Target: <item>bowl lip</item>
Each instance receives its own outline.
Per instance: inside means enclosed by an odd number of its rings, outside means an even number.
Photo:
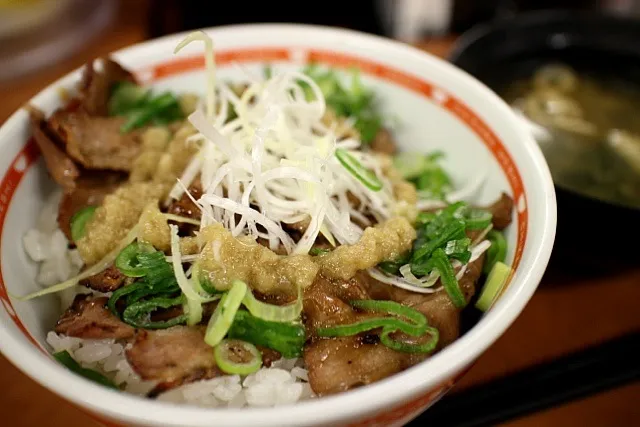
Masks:
[[[502,335],[520,313],[534,292],[548,264],[556,232],[556,197],[550,173],[541,151],[530,135],[518,126],[515,115],[507,105],[485,85],[461,69],[415,47],[383,37],[352,30],[316,25],[277,23],[228,25],[201,29],[210,34],[249,30],[274,31],[295,31],[304,36],[317,38],[327,34],[337,34],[354,41],[393,51],[440,69],[452,78],[470,87],[510,123],[511,131],[518,135],[525,160],[536,175],[535,186],[540,195],[538,202],[542,205],[539,233],[528,242],[530,261],[527,265],[522,264],[510,292],[509,303],[503,298],[475,327],[428,361],[365,387],[336,395],[274,408],[211,409],[159,402],[107,389],[78,377],[36,350],[32,344],[14,337],[2,323],[0,327],[0,350],[14,365],[43,386],[66,399],[92,411],[117,420],[148,425],[193,426],[210,425],[213,415],[219,425],[310,425],[330,423],[362,416],[407,402],[462,371]],[[135,44],[111,53],[116,57],[135,49],[173,39],[178,40],[192,31],[184,31]],[[0,144],[2,144],[3,129],[16,125],[25,118],[18,109],[0,129]],[[62,82],[70,79],[79,72],[78,68],[40,91],[34,98],[53,90]],[[432,372],[430,380],[425,381],[419,374]]]

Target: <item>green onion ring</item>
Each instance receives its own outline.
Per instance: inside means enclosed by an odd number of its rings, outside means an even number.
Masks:
[[[418,335],[422,334],[422,328],[427,325],[427,319],[422,313],[417,310],[393,301],[365,300],[354,300],[349,303],[354,307],[363,310],[382,312],[404,317],[412,321],[415,325]]]
[[[218,367],[225,373],[235,375],[248,375],[259,370],[262,365],[262,356],[259,350],[253,344],[243,341],[235,339],[223,339],[214,349],[214,357]],[[241,358],[248,355],[251,358],[245,362],[234,362],[231,357],[235,356]]]
[[[148,245],[137,242],[133,242],[127,246],[120,252],[116,258],[115,263],[116,268],[122,272],[125,275],[129,277],[143,277],[147,270],[141,265],[137,258],[139,253],[149,252],[153,249]]]
[[[243,300],[243,303],[251,314],[254,316],[267,321],[278,322],[288,322],[293,321],[299,318],[302,312],[303,304],[302,289],[298,285],[298,293],[296,301],[294,303],[281,306],[265,303],[256,299],[250,289],[248,288]]]

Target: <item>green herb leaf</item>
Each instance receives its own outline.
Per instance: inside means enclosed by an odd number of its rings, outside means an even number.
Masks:
[[[440,274],[440,279],[442,284],[454,305],[459,308],[463,308],[467,303],[463,293],[459,285],[449,259],[443,249],[440,248],[435,250],[428,263],[428,267],[429,271],[437,269]]]

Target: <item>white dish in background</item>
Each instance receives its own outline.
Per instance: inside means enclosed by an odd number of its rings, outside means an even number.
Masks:
[[[448,155],[445,165],[459,185],[470,181],[485,167],[489,176],[475,202],[488,203],[505,190],[516,200],[517,215],[506,234],[510,249],[506,262],[515,265],[513,279],[496,304],[469,332],[425,362],[374,384],[334,396],[274,408],[212,409],[171,405],[108,390],[75,375],[49,357],[45,338],[61,311],[55,295],[25,302],[10,299],[6,293],[23,294],[37,290],[35,265],[29,261],[22,247],[22,235],[34,225],[47,196],[54,189],[33,143],[27,144],[30,136],[28,114],[19,110],[0,128],[0,176],[1,275],[0,280],[0,349],[15,365],[44,386],[109,423],[157,426],[326,426],[403,425],[435,402],[515,320],[537,287],[549,259],[555,234],[556,218],[555,194],[549,171],[540,150],[507,105],[481,83],[446,62],[404,44],[351,31],[310,26],[270,24],[222,27],[206,30],[216,44],[220,77],[242,80],[245,70],[259,74],[266,61],[278,68],[302,65],[310,59],[329,66],[352,65],[360,66],[364,83],[374,88],[387,113],[401,118],[401,126],[395,134],[402,150],[442,150]],[[117,52],[113,57],[154,87],[204,92],[202,46],[191,45],[175,57],[172,52],[185,33],[143,43]],[[81,76],[77,70],[44,90],[31,101],[48,115],[60,104],[58,87],[71,88]]]

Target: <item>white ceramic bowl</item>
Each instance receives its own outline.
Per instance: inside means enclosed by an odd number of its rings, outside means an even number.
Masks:
[[[242,68],[258,74],[266,61],[278,67],[300,66],[310,60],[337,67],[355,65],[361,68],[365,83],[373,86],[381,98],[386,112],[399,118],[402,124],[396,134],[402,149],[443,150],[447,155],[447,166],[458,183],[475,180],[483,167],[490,174],[476,201],[487,203],[506,190],[516,200],[517,212],[507,234],[509,249],[507,261],[515,266],[515,274],[497,304],[469,332],[431,359],[383,381],[347,393],[279,408],[226,410],[171,405],[108,390],[69,372],[48,356],[45,338],[60,312],[56,296],[25,302],[10,299],[7,293],[22,294],[36,290],[36,269],[25,254],[21,243],[24,232],[32,227],[48,193],[54,189],[30,136],[27,112],[18,110],[0,129],[0,215],[1,249],[0,292],[0,348],[5,356],[32,378],[110,425],[187,426],[374,426],[402,425],[433,404],[514,321],[536,289],[547,264],[555,237],[556,215],[555,194],[550,175],[542,154],[528,133],[521,128],[510,109],[489,89],[452,65],[409,46],[377,37],[344,30],[296,25],[249,25],[208,29],[216,44],[219,73],[229,78],[244,79]],[[204,91],[202,46],[191,45],[177,56],[171,54],[184,33],[147,42],[117,52],[114,57],[145,81],[166,89]],[[72,87],[80,76],[78,70],[44,90],[31,101],[49,114],[60,104],[58,87]]]

